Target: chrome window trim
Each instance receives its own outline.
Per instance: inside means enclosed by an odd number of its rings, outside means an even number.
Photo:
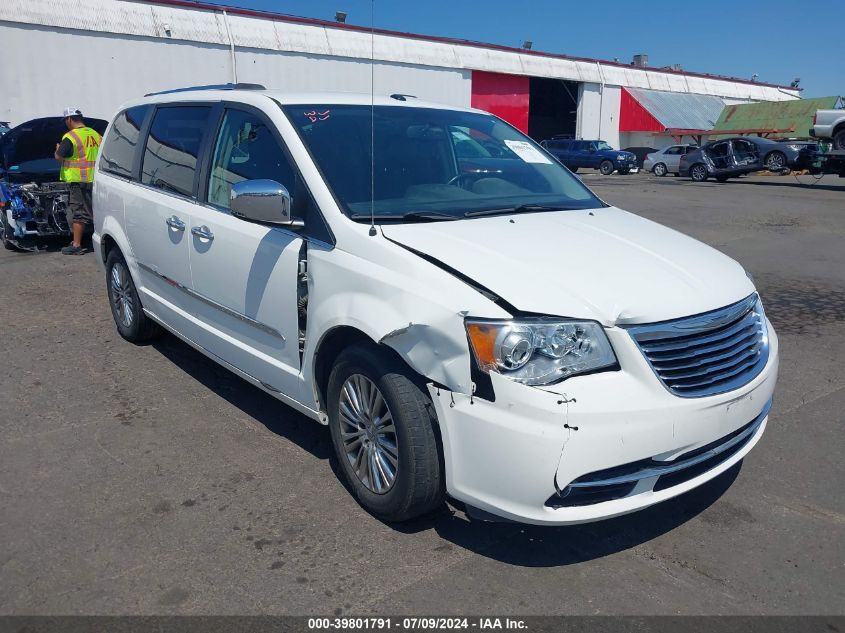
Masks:
[[[142,262],[138,262],[138,266],[144,270],[153,274],[162,279],[170,285],[182,291],[192,297],[226,314],[244,322],[264,332],[280,339],[284,342],[286,339],[279,331],[272,327],[215,301],[201,294],[168,277],[152,267]]]
[[[138,181],[131,181],[133,184],[153,192],[190,203],[197,204],[196,198],[192,196],[170,191]]]

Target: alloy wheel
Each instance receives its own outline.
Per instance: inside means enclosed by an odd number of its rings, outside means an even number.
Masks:
[[[110,286],[113,306],[115,314],[123,326],[129,328],[135,320],[135,306],[130,286],[131,282],[128,272],[122,263],[117,262],[112,266],[110,278]]]
[[[774,171],[778,171],[782,169],[785,165],[785,158],[782,154],[775,152],[767,157],[767,166],[769,170]]]
[[[398,441],[393,417],[381,392],[371,380],[362,374],[353,374],[347,378],[341,389],[339,410],[341,438],[345,455],[353,471],[368,490],[377,494],[384,494],[390,490],[395,483],[399,464]]]

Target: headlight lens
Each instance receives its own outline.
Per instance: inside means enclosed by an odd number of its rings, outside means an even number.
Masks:
[[[797,144],[790,144],[786,147],[794,151],[800,151],[802,148],[802,146]]]
[[[622,161],[620,160],[625,160],[626,156],[622,154],[620,154],[616,156],[616,159]]]
[[[467,319],[465,325],[473,353],[480,369],[486,372],[494,371],[523,384],[532,385],[546,385],[573,375],[616,365],[616,357],[602,328],[597,322],[541,319],[510,321],[496,321]]]

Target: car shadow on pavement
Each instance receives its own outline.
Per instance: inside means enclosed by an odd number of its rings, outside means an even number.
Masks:
[[[410,535],[433,530],[446,542],[485,557],[516,566],[547,567],[574,564],[599,558],[635,547],[674,529],[693,518],[719,499],[737,477],[741,467],[741,462],[720,476],[690,492],[639,512],[599,522],[565,527],[545,527],[507,522],[499,523],[468,519],[460,502],[452,502],[419,519],[403,523],[388,523],[391,529]],[[326,477],[331,472],[352,495],[337,466],[327,428],[301,414],[217,364],[174,336],[166,335],[152,344],[153,348],[205,387],[262,424],[271,432],[294,443],[319,459],[327,461]]]
[[[433,528],[445,541],[475,553],[510,565],[532,567],[549,567],[576,564],[627,550],[647,542],[674,529],[693,518],[718,500],[738,476],[742,462],[740,462],[713,480],[688,493],[638,512],[598,522],[570,526],[548,527],[510,523],[491,523],[466,519],[463,514],[444,510],[412,522],[392,525],[399,531],[411,534]]]
[[[209,359],[176,337],[168,334],[152,343],[152,347],[166,358],[204,386],[263,425],[270,431],[294,443],[319,459],[327,459],[333,454],[329,433],[325,427],[303,415]]]

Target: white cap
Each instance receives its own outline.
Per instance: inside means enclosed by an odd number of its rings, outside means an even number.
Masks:
[[[64,118],[75,116],[82,116],[82,111],[75,107],[65,107],[63,117]]]

